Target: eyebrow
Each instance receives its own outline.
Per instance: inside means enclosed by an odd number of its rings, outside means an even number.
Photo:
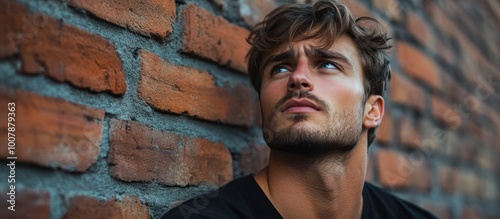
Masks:
[[[341,53],[333,51],[324,50],[317,48],[313,48],[309,49],[309,48],[305,50],[307,56],[312,57],[319,57],[328,59],[332,59],[339,60],[342,62],[343,62],[351,67],[354,65],[351,63],[350,59]]]
[[[344,55],[341,53],[333,51],[329,51],[317,48],[309,48],[305,50],[307,57],[319,57],[328,59],[332,59],[339,60],[343,62],[351,67],[353,66],[352,62]],[[269,63],[278,62],[282,60],[289,59],[290,59],[296,56],[293,50],[288,50],[286,51],[275,55],[271,55],[265,62],[262,66],[264,67],[268,65]]]
[[[271,55],[265,62],[262,66],[266,67],[269,63],[278,62],[282,60],[289,59],[293,58],[295,55],[293,51],[291,50],[289,50],[275,55]]]

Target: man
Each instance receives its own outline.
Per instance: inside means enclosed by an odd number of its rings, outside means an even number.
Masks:
[[[163,218],[356,218],[435,218],[432,214],[381,189],[365,182],[368,146],[374,141],[375,131],[382,119],[384,112],[384,102],[383,95],[390,73],[386,50],[390,48],[389,37],[376,25],[371,29],[362,25],[363,21],[379,24],[369,17],[355,20],[346,7],[335,0],[317,2],[313,5],[296,4],[281,6],[270,13],[263,22],[257,24],[247,40],[252,46],[248,54],[248,71],[253,85],[259,93],[263,120],[263,132],[265,140],[271,149],[269,165],[257,174],[234,180],[213,193],[190,200],[168,212]]]

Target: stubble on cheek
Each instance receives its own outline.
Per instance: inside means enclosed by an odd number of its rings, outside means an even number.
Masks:
[[[360,108],[356,109],[344,109],[338,112],[326,111],[324,110],[319,113],[311,114],[306,113],[302,114],[289,114],[283,113],[279,110],[275,110],[266,116],[263,125],[263,132],[265,141],[273,149],[304,154],[308,153],[312,154],[343,153],[351,150],[359,139],[361,134],[363,109]]]

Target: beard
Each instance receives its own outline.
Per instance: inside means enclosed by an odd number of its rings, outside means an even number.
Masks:
[[[319,158],[330,155],[345,155],[352,151],[361,137],[362,127],[363,103],[354,109],[350,109],[342,111],[332,111],[325,102],[308,92],[301,91],[297,91],[292,93],[287,93],[277,104],[271,115],[271,118],[264,122],[264,127],[263,132],[265,141],[271,149],[283,152],[300,155],[305,155],[309,157]],[[312,123],[309,113],[303,113],[287,115],[287,119],[291,120],[293,124],[288,127],[279,129],[280,122],[278,114],[281,113],[281,106],[293,97],[298,98],[305,98],[315,102],[326,115],[326,120],[313,126],[309,126],[299,123],[306,122]]]

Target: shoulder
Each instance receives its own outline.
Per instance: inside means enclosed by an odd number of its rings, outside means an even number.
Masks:
[[[423,219],[436,219],[438,218],[428,211],[414,204],[404,200],[396,196],[381,188],[370,183],[366,182],[363,191],[363,218],[406,218],[410,219],[414,218]]]
[[[272,205],[258,185],[254,180],[252,174],[244,177],[234,180],[215,191],[194,198],[183,203],[167,212],[162,218],[245,218],[263,218],[258,215],[267,215],[277,213]]]

